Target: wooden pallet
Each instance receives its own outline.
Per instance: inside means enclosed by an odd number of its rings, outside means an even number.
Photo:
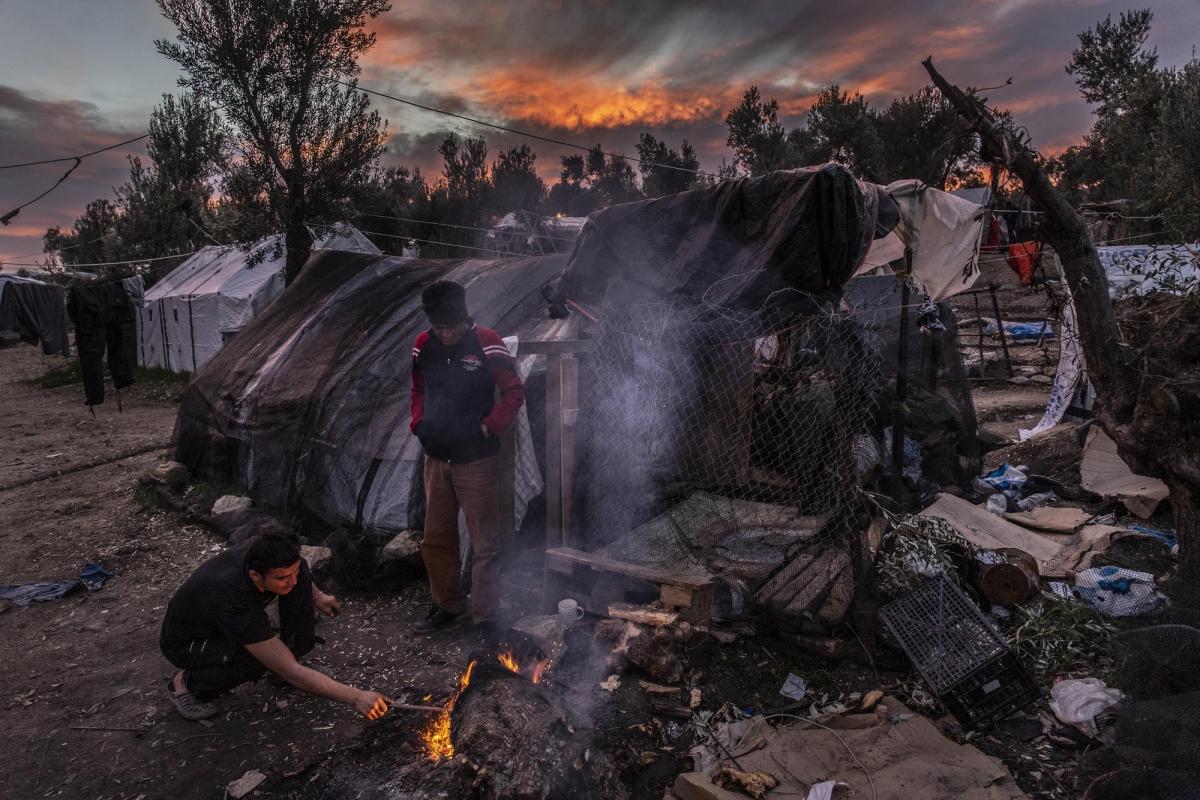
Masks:
[[[573,598],[590,613],[606,616],[609,605],[615,603],[645,603],[658,599],[669,610],[678,612],[682,620],[707,625],[712,614],[713,584],[669,571],[623,562],[572,548],[556,547],[547,550],[543,592],[547,613],[555,608],[561,599]]]

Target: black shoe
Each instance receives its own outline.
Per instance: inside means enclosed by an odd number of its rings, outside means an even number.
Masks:
[[[414,631],[424,633],[449,630],[457,626],[461,621],[462,617],[435,605],[434,604],[425,618],[414,625]]]

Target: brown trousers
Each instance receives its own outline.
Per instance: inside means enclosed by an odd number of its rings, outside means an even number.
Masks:
[[[498,457],[491,457],[466,463],[447,463],[425,455],[424,460],[424,478],[426,501],[426,512],[421,552],[428,573],[434,604],[457,615],[466,612],[469,604],[462,588],[458,520],[460,507],[465,517],[472,555],[472,601],[474,621],[478,623],[494,620],[499,606],[501,530],[499,523]]]

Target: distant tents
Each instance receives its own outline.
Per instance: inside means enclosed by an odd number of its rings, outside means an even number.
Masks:
[[[283,269],[286,259],[282,235],[265,239],[249,250],[237,245],[206,247],[181,264],[146,292],[141,314],[137,361],[143,366],[162,368],[177,372],[194,372],[206,364],[230,338],[243,328],[284,290]],[[313,243],[313,250],[329,250],[377,255],[382,253],[362,233],[350,226],[337,226],[330,235]]]

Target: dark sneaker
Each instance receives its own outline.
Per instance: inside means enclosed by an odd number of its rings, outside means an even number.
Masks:
[[[173,686],[173,678],[167,682],[167,694],[181,716],[190,721],[196,721],[211,718],[217,714],[218,710],[214,704],[205,701],[185,689],[181,691],[176,691]]]
[[[457,626],[462,620],[462,616],[453,613],[435,605],[430,610],[426,617],[414,626],[415,632],[424,633],[449,630]]]

